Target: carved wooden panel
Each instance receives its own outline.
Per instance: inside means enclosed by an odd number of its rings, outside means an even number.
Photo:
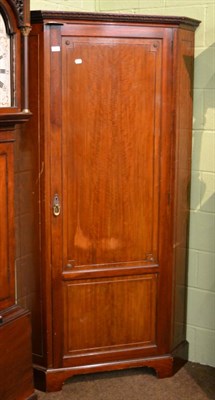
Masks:
[[[12,7],[17,19],[17,22],[19,27],[23,27],[27,25],[29,25],[30,15],[30,1],[28,0],[8,0],[8,2],[11,6]]]

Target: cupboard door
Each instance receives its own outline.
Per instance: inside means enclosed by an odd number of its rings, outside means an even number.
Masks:
[[[8,307],[14,304],[14,232],[14,223],[13,218],[14,214],[13,209],[14,209],[13,186],[14,179],[13,178],[13,143],[0,143],[0,310]]]
[[[161,99],[161,40],[148,39],[63,37],[62,42],[62,174],[63,264],[61,273],[63,297],[63,325],[64,345],[64,366],[79,364],[78,355],[87,363],[91,362],[89,354],[93,351],[98,361],[101,356],[107,360],[109,352],[113,358],[132,350],[137,357],[140,348],[153,355],[156,348],[157,283],[159,270],[158,248],[160,137]],[[53,276],[59,279],[59,274],[55,271]],[[57,128],[57,118],[55,114],[54,120]],[[56,321],[55,327],[60,326],[60,322]],[[55,246],[59,247],[55,236]],[[56,225],[56,217],[52,224]],[[59,287],[57,282],[54,290]]]

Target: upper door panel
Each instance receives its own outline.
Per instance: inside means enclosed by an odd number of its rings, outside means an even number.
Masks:
[[[62,50],[62,69],[63,173],[64,223],[64,261],[75,266],[82,266],[156,260],[157,256],[159,185],[159,158],[161,98],[161,41],[152,39],[76,38],[63,37]]]

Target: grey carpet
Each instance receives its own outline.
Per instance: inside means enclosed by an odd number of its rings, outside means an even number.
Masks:
[[[176,373],[173,377],[164,379],[157,379],[153,371],[143,368],[129,370],[78,376],[69,379],[64,385],[62,391],[53,393],[44,393],[37,391],[38,396],[38,400],[130,400],[215,400],[215,368],[200,365],[194,363],[188,362],[185,366]]]

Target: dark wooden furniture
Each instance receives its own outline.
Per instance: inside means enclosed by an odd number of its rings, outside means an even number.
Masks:
[[[27,77],[27,37],[30,30],[29,19],[29,1],[21,2],[0,0],[0,7],[1,28],[0,55],[1,64],[0,75],[1,102],[0,107],[0,355],[0,399],[5,400],[31,400],[38,398],[34,393],[33,378],[30,313],[16,304],[15,293],[15,256],[14,183],[14,146],[16,135],[17,124],[27,121],[31,115],[28,109],[28,99],[26,95],[28,90]]]
[[[31,177],[25,187],[27,199],[31,199],[32,206],[25,239],[29,244],[29,233],[31,228],[31,260],[28,267],[35,279],[32,283],[31,307],[33,315],[33,342],[36,386],[47,391],[59,390],[66,379],[72,375],[90,372],[145,366],[154,368],[159,377],[171,376],[173,372],[173,360],[187,355],[186,328],[186,270],[191,147],[194,32],[199,22],[188,18],[129,15],[47,12],[32,12],[32,31],[30,37],[30,106],[34,115],[23,134],[24,145],[20,144],[20,154],[29,158]]]

